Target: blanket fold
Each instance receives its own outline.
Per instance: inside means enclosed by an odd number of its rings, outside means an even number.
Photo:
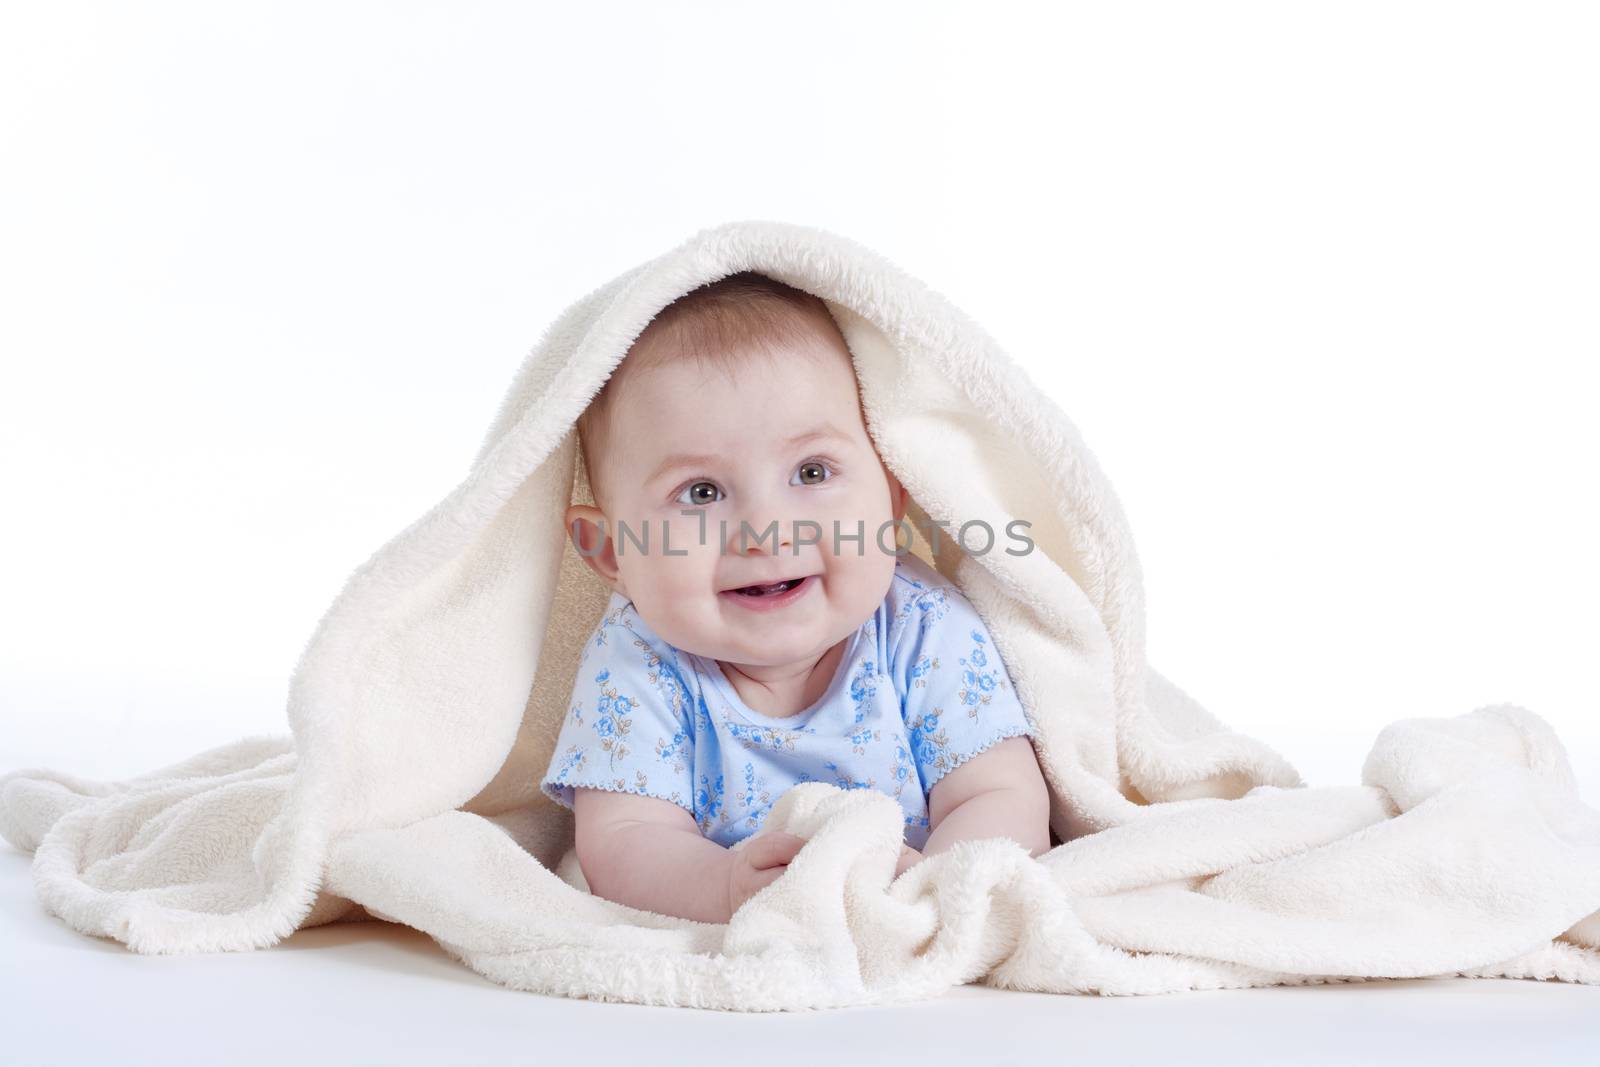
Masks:
[[[1233,732],[1145,660],[1143,586],[1131,532],[1110,484],[1067,417],[971,319],[898,267],[857,243],[812,227],[748,220],[710,228],[582,297],[550,326],[516,374],[461,484],[357,567],[316,626],[289,680],[288,735],[245,738],[129,779],[104,783],[35,767],[0,776],[0,834],[32,860],[42,904],[75,929],[151,954],[266,948],[304,927],[370,917],[412,925],[474,971],[510,987],[567,996],[757,1012],[913,1001],[972,980],[1007,989],[1114,994],[1455,974],[1600,982],[1600,815],[1582,803],[1560,739],[1531,711],[1497,703],[1454,718],[1401,720],[1378,736],[1356,786],[1307,788],[1289,762],[1256,739]],[[763,825],[807,838],[787,872],[720,925],[644,913],[589,894],[572,849],[572,814],[539,793],[583,647],[610,594],[570,547],[561,519],[569,502],[592,502],[573,424],[655,313],[693,288],[741,270],[755,270],[822,297],[850,348],[873,443],[910,495],[911,550],[957,584],[987,623],[1035,730],[1058,847],[1036,859],[1008,839],[963,842],[893,878],[904,814],[889,795],[809,781],[782,794]],[[1026,520],[1032,552],[966,552],[950,534],[974,519],[997,531]]]

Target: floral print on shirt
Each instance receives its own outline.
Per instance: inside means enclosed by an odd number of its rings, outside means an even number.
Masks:
[[[983,621],[957,587],[915,556],[899,559],[885,601],[857,632],[822,699],[792,724],[750,711],[727,684],[700,667],[707,662],[665,644],[620,594],[614,595],[583,654],[569,707],[540,790],[569,808],[577,786],[657,797],[687,810],[705,836],[725,846],[758,832],[773,804],[796,783],[822,780],[843,789],[875,789],[897,801],[903,811],[907,843],[920,848],[930,830],[927,803],[932,787],[950,770],[1009,736],[1032,736],[1033,729]]]

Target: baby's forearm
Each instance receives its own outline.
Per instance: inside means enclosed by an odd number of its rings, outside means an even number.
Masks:
[[[998,789],[973,796],[951,810],[931,833],[921,851],[924,857],[946,850],[959,841],[999,837],[1010,838],[1029,850],[1029,855],[1038,856],[1051,849],[1048,809],[1042,810],[1026,796],[1009,789]]]
[[[729,850],[694,831],[676,830],[649,823],[633,823],[611,828],[596,855],[580,855],[580,866],[593,894],[650,912],[712,923],[729,922]]]

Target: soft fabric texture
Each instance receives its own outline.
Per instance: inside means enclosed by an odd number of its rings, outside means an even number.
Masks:
[[[919,557],[908,554],[896,560],[888,594],[876,612],[850,636],[825,694],[792,716],[767,716],[747,706],[713,660],[673,647],[652,630],[627,598],[615,593],[580,662],[573,697],[540,789],[570,809],[575,786],[659,797],[687,810],[707,838],[727,847],[756,833],[778,798],[801,781],[828,781],[843,788],[871,788],[892,796],[904,811],[906,843],[921,849],[930,833],[928,791],[950,770],[1005,738],[1034,734],[984,622],[956,586]]]
[[[268,947],[300,927],[369,915],[415,926],[472,969],[507,986],[563,995],[743,1010],[801,1009],[910,1000],[976,979],[1003,988],[1119,994],[1382,976],[1471,974],[1600,981],[1600,816],[1580,802],[1561,743],[1533,713],[1502,704],[1444,720],[1406,719],[1381,732],[1356,786],[1306,789],[1289,763],[1258,741],[1229,730],[1146,662],[1143,588],[1133,540],[1115,494],[1071,422],[975,324],[940,296],[861,245],[811,227],[743,221],[706,230],[583,297],[555,321],[517,374],[462,483],[358,566],[314,630],[289,683],[289,735],[247,738],[138,777],[107,783],[34,768],[0,778],[0,833],[33,859],[42,904],[73,927],[154,954]],[[565,539],[563,507],[590,499],[577,458],[574,421],[656,311],[692,288],[739,270],[758,270],[827,300],[854,357],[869,428],[885,462],[910,492],[916,551],[961,589],[985,620],[1036,730],[1059,846],[1038,859],[1004,838],[961,843],[892,879],[904,815],[889,795],[814,781],[779,799],[763,826],[809,839],[786,872],[722,925],[644,914],[585,893],[573,856],[571,813],[539,793],[583,648],[610,596]],[[928,524],[982,520],[998,532],[1013,518],[1030,520],[1034,552],[966,554],[948,537],[932,552]]]

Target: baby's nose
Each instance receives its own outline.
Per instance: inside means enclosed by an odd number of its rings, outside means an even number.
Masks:
[[[769,512],[764,519],[747,516],[740,519],[738,526],[731,532],[729,552],[745,555],[766,553],[777,554],[791,550],[794,542],[793,524],[772,519]]]

